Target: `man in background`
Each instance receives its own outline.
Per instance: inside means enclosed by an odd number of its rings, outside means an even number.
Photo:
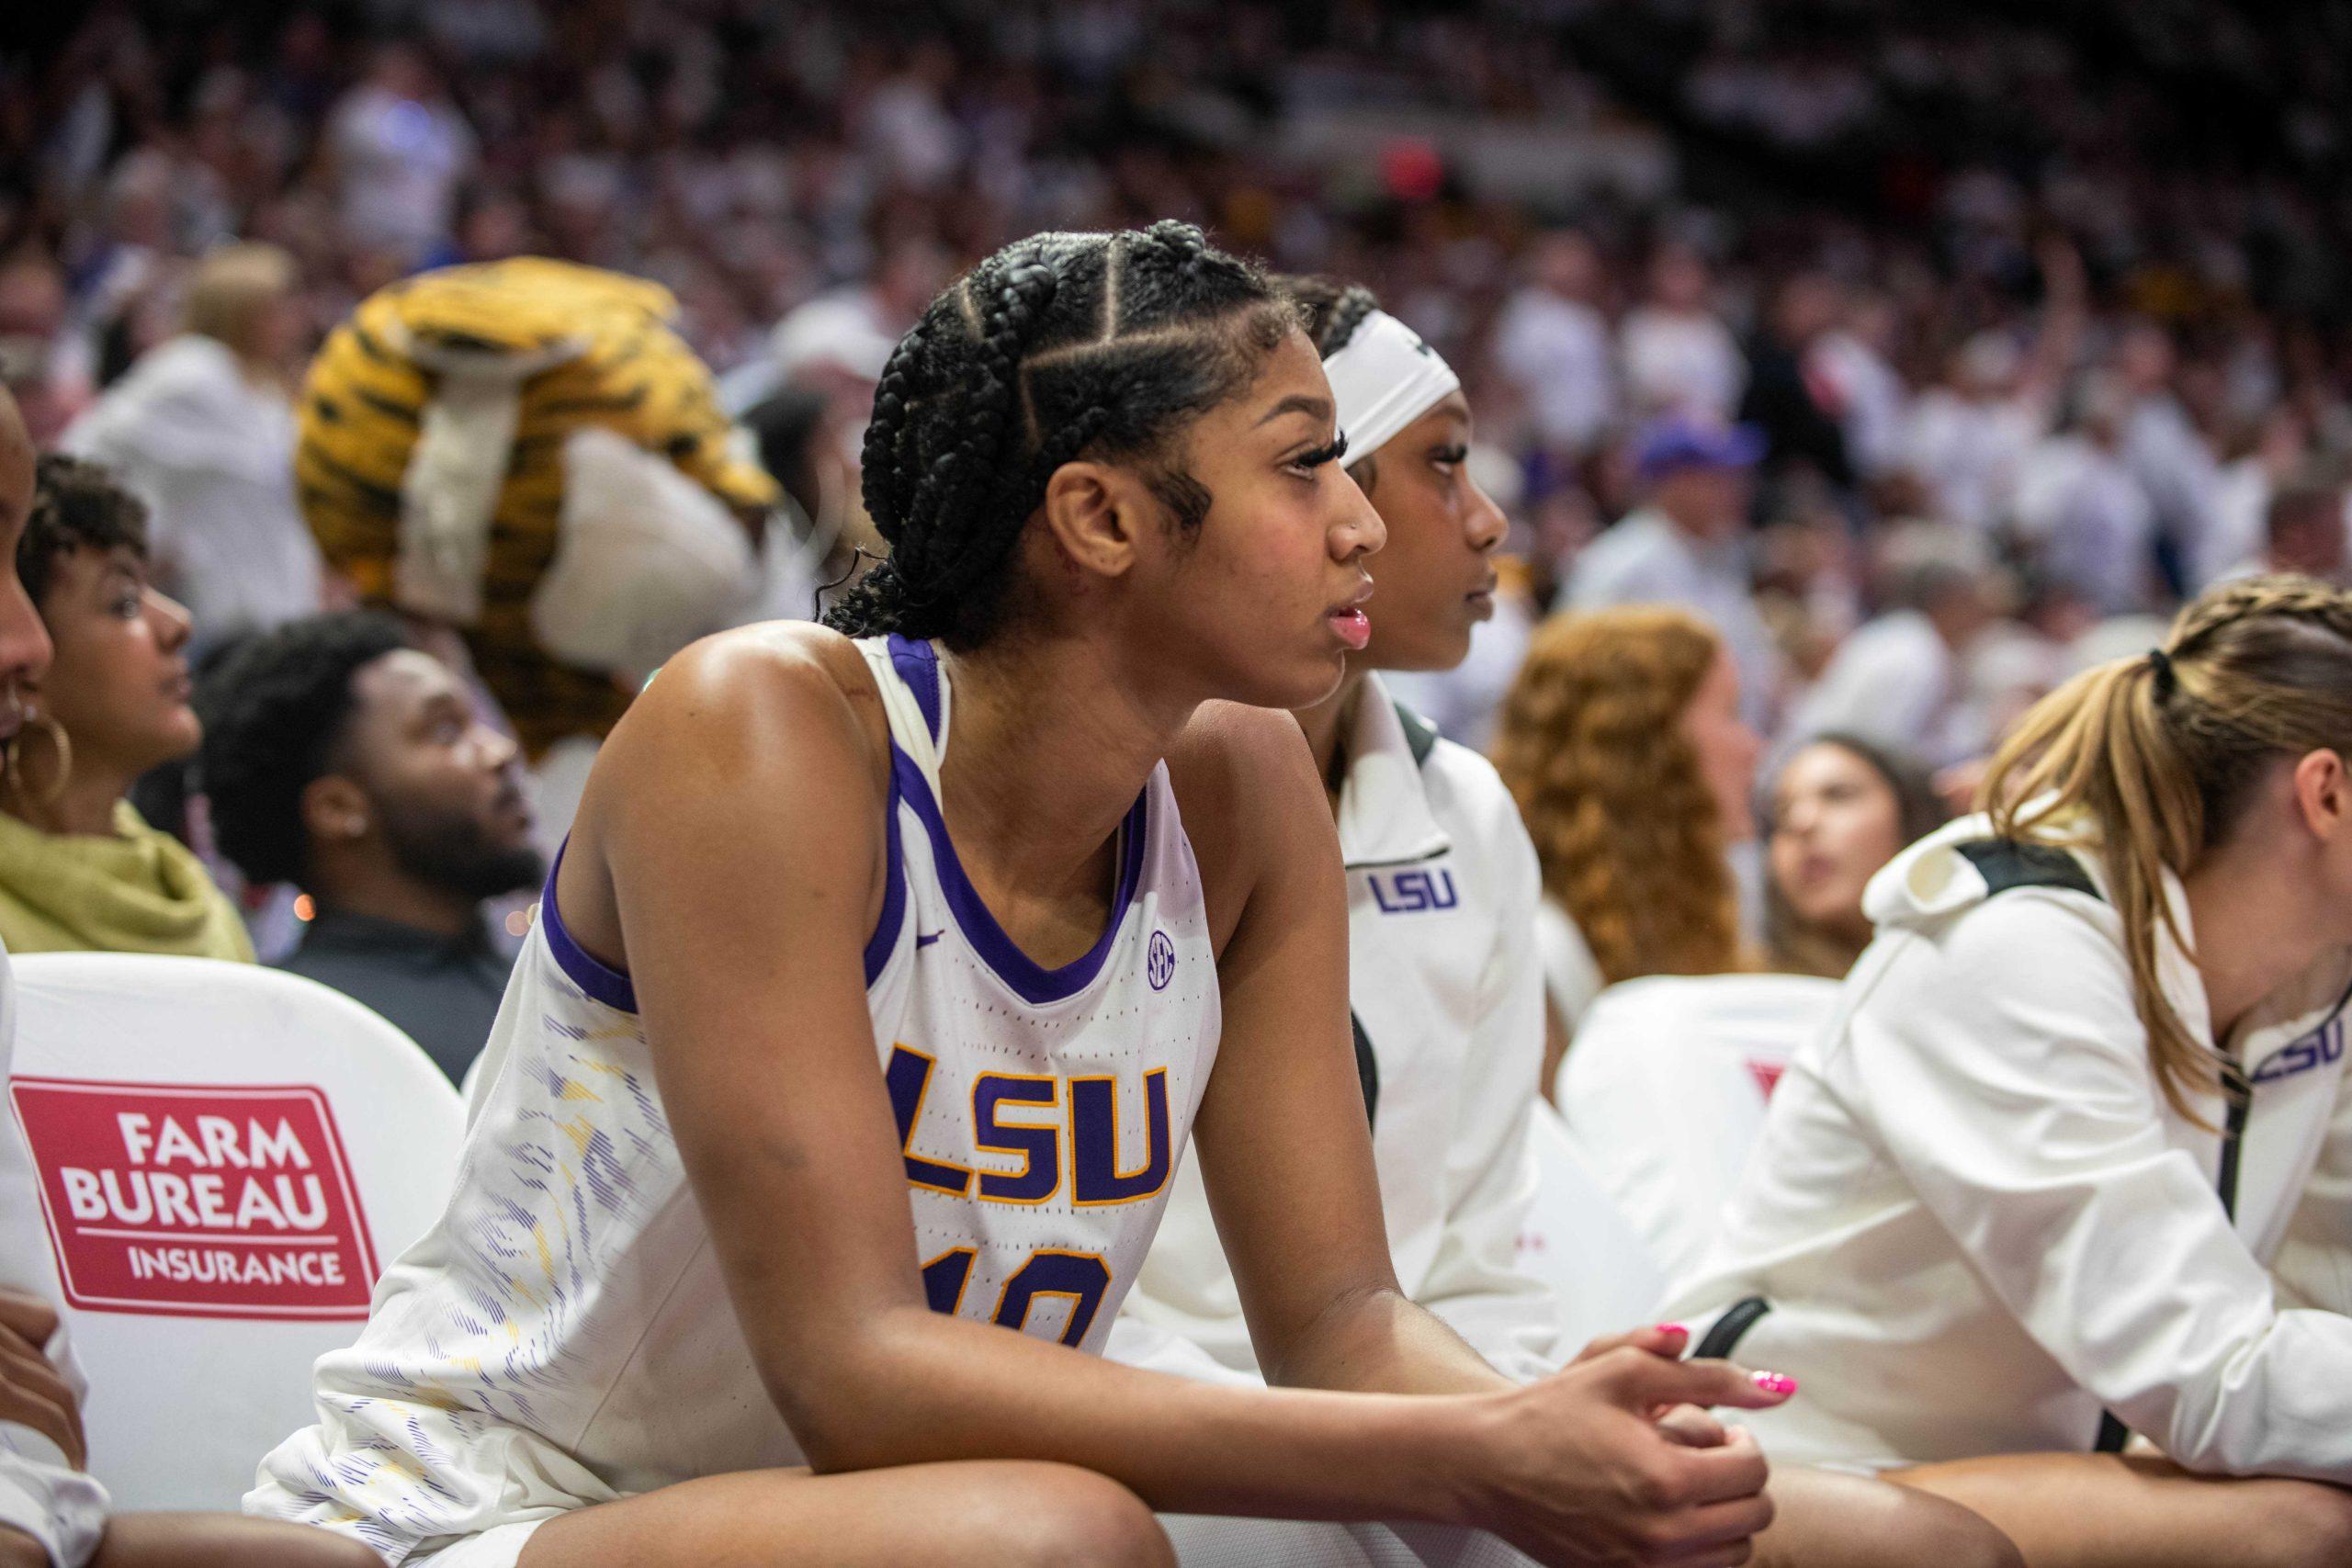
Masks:
[[[1752,726],[1769,730],[1782,681],[1781,657],[1756,605],[1749,565],[1747,515],[1755,468],[1764,454],[1765,439],[1753,425],[1722,425],[1706,419],[1677,415],[1656,420],[1640,433],[1635,448],[1635,475],[1647,492],[1644,503],[1600,536],[1577,560],[1565,592],[1567,606],[1581,611],[1631,604],[1673,604],[1702,615],[1721,636],[1739,672],[1742,708]]]
[[[220,848],[253,884],[293,883],[313,902],[301,943],[282,966],[337,988],[375,1010],[414,1038],[456,1083],[487,1040],[512,961],[492,937],[484,901],[536,886],[544,874],[513,740],[482,722],[463,686],[443,664],[411,645],[396,621],[374,612],[316,615],[254,637],[208,674],[198,697],[208,732],[200,763]]]
[[[2346,537],[2352,516],[2347,515],[2346,487],[2335,477],[2310,473],[2280,488],[2270,500],[2265,516],[2265,547],[2260,556],[2225,575],[2233,577],[2263,572],[2297,572],[2341,586],[2347,581],[2347,555],[2352,553],[2352,537]]]
[[[1854,734],[1935,767],[1948,766],[1985,751],[1996,738],[1967,701],[1966,662],[1980,636],[2000,617],[2004,598],[1997,566],[1981,536],[1955,523],[1912,523],[1891,528],[1877,551],[1883,613],[1846,637],[1815,684],[1795,705],[1786,734],[1789,746],[1823,734]]]

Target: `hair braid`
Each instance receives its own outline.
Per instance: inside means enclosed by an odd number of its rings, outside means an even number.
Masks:
[[[2273,763],[2325,749],[2352,764],[2352,595],[2308,578],[2268,575],[2217,587],[2183,609],[2174,622],[2161,660],[2143,656],[2116,660],[2080,674],[2028,711],[1996,754],[1979,793],[1996,834],[2075,845],[2097,853],[2124,931],[2124,946],[2153,1064],[2167,1101],[2185,1117],[2209,1126],[2189,1101],[2220,1082],[2222,1064],[2188,1031],[2158,981],[2158,932],[2186,945],[2165,890],[2165,875],[2181,876],[2242,818]]]
[[[895,541],[897,521],[910,514],[914,479],[922,471],[910,451],[910,401],[917,396],[913,378],[922,360],[932,350],[928,314],[895,345],[878,383],[872,413],[862,445],[860,483],[865,507],[886,539]],[[908,617],[907,586],[895,561],[885,558],[841,595],[825,617],[830,624],[852,636],[871,635],[897,627]]]
[[[1192,420],[1233,393],[1295,318],[1258,269],[1213,247],[1193,226],[1167,221],[1121,234],[1046,233],[992,254],[941,295],[893,354],[878,387],[864,452],[864,496],[893,555],[835,604],[826,621],[856,636],[891,630],[967,647],[984,638],[1003,611],[1019,536],[1040,505],[1055,468],[1081,457],[1141,463],[1156,495],[1176,494],[1187,503],[1170,508],[1180,525],[1194,525],[1208,509],[1204,489],[1165,469],[1168,446]]]
[[[1036,260],[1047,242],[1040,236],[983,265],[992,276],[975,275],[963,286],[968,296],[990,290],[978,338],[968,344],[962,378],[964,414],[954,446],[934,457],[907,502],[910,514],[933,516],[940,525],[892,542],[904,559],[901,570],[916,574],[903,594],[909,614],[900,628],[910,636],[934,636],[953,623],[953,614],[939,614],[1001,562],[1033,507],[1000,503],[1010,459],[1027,440],[1017,371],[1028,338],[1050,306],[1058,278],[1051,267]]]
[[[1365,319],[1380,308],[1377,298],[1370,288],[1323,276],[1280,275],[1273,281],[1297,306],[1303,327],[1321,358],[1327,359],[1346,346]]]

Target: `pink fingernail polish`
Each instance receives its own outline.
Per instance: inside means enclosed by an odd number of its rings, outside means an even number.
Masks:
[[[1779,1396],[1793,1394],[1798,1386],[1794,1379],[1777,1372],[1758,1371],[1753,1374],[1752,1380],[1758,1388],[1768,1393]]]
[[[1679,1323],[1668,1323],[1657,1325],[1657,1331],[1662,1334],[1672,1336],[1688,1337],[1690,1331],[1687,1326]]]

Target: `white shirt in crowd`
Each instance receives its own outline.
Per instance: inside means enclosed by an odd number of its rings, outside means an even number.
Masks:
[[[412,258],[448,236],[458,184],[476,162],[478,141],[462,117],[446,101],[428,104],[372,84],[356,87],[335,107],[327,131],[342,186],[340,229],[356,243],[392,248]]]
[[[322,558],[297,505],[292,476],[296,420],[285,396],[247,378],[231,349],[212,338],[193,333],[173,337],[146,354],[67,431],[65,448],[106,466],[150,507],[149,548],[163,586],[188,606],[200,638],[209,641],[240,630],[265,628],[320,608]]]
[[[1618,400],[1609,321],[1595,307],[1532,284],[1513,293],[1494,328],[1495,355],[1503,372],[1527,399],[1544,444],[1577,453],[1591,448],[1616,416]]]
[[[1677,412],[1727,422],[1735,415],[1745,389],[1747,369],[1737,343],[1724,322],[1706,310],[1681,312],[1645,305],[1628,313],[1621,326],[1619,342],[1627,404],[1637,415]]]
[[[2222,469],[2215,485],[2212,524],[2189,562],[2194,589],[2199,592],[2223,580],[2248,575],[2258,569],[2267,547],[2267,512],[2275,489],[2271,470],[2262,455],[2256,452],[2235,461]]]
[[[1977,754],[1984,737],[1972,733],[1962,705],[1962,684],[1960,661],[1928,616],[1918,610],[1898,610],[1875,617],[1843,640],[1818,679],[1796,704],[1785,737],[1790,745],[1826,732],[1849,732],[1938,766]]]
[[[1552,1370],[1561,1358],[1555,1306],[1544,1286],[1518,1265],[1518,1241],[1534,1195],[1535,1173],[1531,1130],[1543,1052],[1540,978],[1531,950],[1539,877],[1533,851],[1510,795],[1485,759],[1414,724],[1425,755],[1376,677],[1368,677],[1349,716],[1338,829],[1349,877],[1351,1006],[1375,1067],[1371,1120],[1382,1201],[1398,1282],[1408,1296],[1443,1319],[1500,1371],[1524,1381]],[[1114,1359],[1190,1375],[1228,1379],[1258,1372],[1234,1282],[1215,1231],[1195,1159],[1187,1159],[1108,1350]]]
[[[108,1498],[103,1487],[85,1472],[71,1468],[61,1450],[29,1427],[0,1420],[0,1524],[26,1534],[40,1545],[55,1568],[83,1568],[96,1550],[105,1527]],[[31,1156],[12,1115],[0,1127],[0,1283],[54,1300],[55,1279]],[[5,1083],[13,1061],[16,1028],[16,987],[5,950],[0,950],[0,1083]],[[43,1350],[79,1404],[87,1388],[61,1313],[59,1326]]]
[[[2091,1450],[2112,1416],[2192,1471],[2352,1482],[2352,1336],[2346,1237],[2352,1236],[2352,1109],[2345,1100],[2344,1007],[2352,952],[2333,952],[2259,1007],[2226,1041],[2215,1041],[2201,979],[2182,945],[2158,928],[2159,983],[2196,1043],[2245,1063],[2252,1100],[2234,1137],[2220,1094],[2199,1096],[2200,1128],[2170,1109],[2156,1086],[2117,917],[2094,857],[2063,850],[2003,851],[1981,816],[1947,826],[1881,870],[1864,901],[1881,933],[1849,976],[1828,1021],[1781,1076],[1761,1140],[1707,1262],[1670,1292],[1665,1312],[1702,1330],[1743,1301],[1750,1325],[1707,1347],[1797,1377],[1806,1393],[1782,1409],[1744,1416],[1775,1461],[1875,1469],[1998,1453]],[[2165,893],[2185,942],[2195,940],[2180,884],[2167,874]]]
[[[2008,524],[2020,476],[2046,423],[2038,403],[2023,398],[1979,401],[1940,386],[1922,393],[1912,407],[1902,439],[1906,462],[1928,487],[1936,516],[1988,533]]]
[[[1781,659],[1752,594],[1744,540],[1734,538],[1713,544],[1698,540],[1656,508],[1645,507],[1623,518],[1578,555],[1566,588],[1567,604],[1579,610],[1643,604],[1675,604],[1694,611],[1710,622],[1724,642],[1740,673],[1742,711],[1759,731],[1769,732],[1781,682]]]
[[[2175,397],[2161,393],[2142,399],[2131,413],[2124,431],[2123,450],[2126,462],[2154,507],[2158,526],[2178,547],[2183,563],[2193,570],[2213,547],[2206,540],[2213,527],[2222,472],[2213,450]]]
[[[2128,614],[2143,608],[2149,600],[2158,518],[2151,500],[2122,455],[2078,434],[2052,436],[2035,447],[2023,469],[2016,499],[2015,520],[2019,533],[2036,547],[2049,576],[2090,598],[2106,615]]]
[[[1879,351],[1856,334],[1842,330],[1825,334],[1807,357],[1806,369],[1830,393],[1850,457],[1858,472],[1867,477],[1878,475],[1901,465],[1910,396],[1902,377]]]

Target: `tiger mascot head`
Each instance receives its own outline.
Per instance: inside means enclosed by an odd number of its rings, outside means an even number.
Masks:
[[[434,270],[378,290],[330,334],[312,363],[300,404],[296,476],[301,507],[327,560],[367,598],[461,634],[478,672],[534,756],[568,736],[602,737],[646,673],[688,640],[741,619],[759,577],[754,538],[779,491],[716,402],[709,371],[675,332],[676,299],[651,282],[552,260],[522,258]]]

